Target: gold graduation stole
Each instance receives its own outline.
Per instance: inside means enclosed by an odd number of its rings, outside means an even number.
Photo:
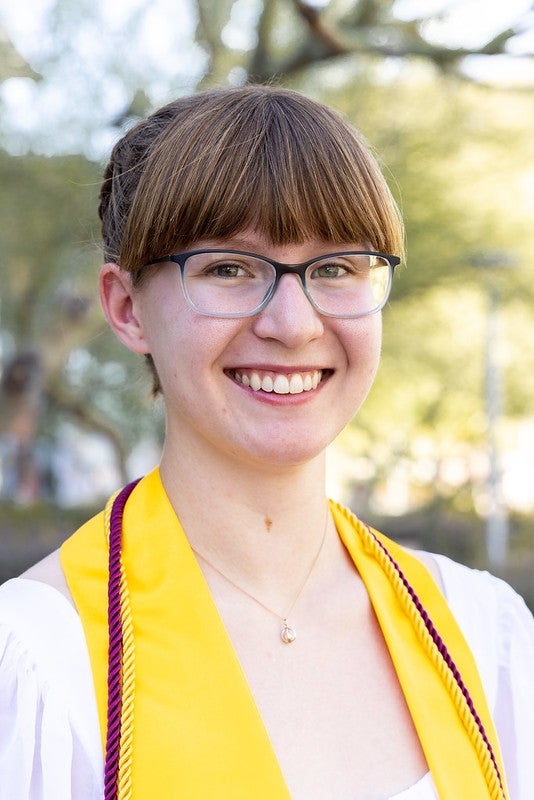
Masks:
[[[233,647],[189,543],[167,497],[156,469],[134,486],[130,485],[109,502],[106,510],[88,522],[61,546],[61,563],[84,628],[92,666],[106,765],[104,780],[106,800],[194,798],[198,800],[251,800],[291,800],[273,749]],[[441,800],[509,800],[498,740],[474,658],[437,585],[421,562],[391,541],[365,526],[346,508],[331,501],[331,509],[337,530],[367,589]]]

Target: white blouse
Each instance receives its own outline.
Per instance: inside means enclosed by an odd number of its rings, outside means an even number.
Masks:
[[[0,797],[12,800],[101,800],[103,796],[103,755],[89,658],[80,620],[75,610],[63,595],[46,584],[17,577],[0,586]],[[534,800],[534,668],[534,620],[521,598],[507,585],[487,573],[471,570],[442,556],[435,556],[449,603],[474,653],[500,738],[510,790],[510,800]],[[439,800],[431,777],[429,773],[414,785],[389,800]]]

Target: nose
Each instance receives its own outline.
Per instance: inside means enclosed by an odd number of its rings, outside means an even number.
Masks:
[[[266,338],[276,339],[292,349],[297,348],[322,335],[324,328],[322,317],[314,309],[305,293],[301,280],[298,275],[286,274],[281,277],[275,292],[268,304],[258,315],[253,318],[253,327],[255,334],[261,338]]]

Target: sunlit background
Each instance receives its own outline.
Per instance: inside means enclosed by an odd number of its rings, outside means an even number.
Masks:
[[[534,599],[534,279],[534,11],[526,0],[490,3],[485,0],[323,0],[113,0],[0,0],[0,161],[1,177],[0,277],[0,535],[9,565],[0,569],[0,580],[69,529],[122,483],[157,464],[162,430],[161,407],[150,399],[150,383],[142,364],[121,350],[108,333],[96,298],[96,278],[100,259],[96,210],[100,177],[108,151],[124,129],[151,110],[175,97],[212,85],[239,85],[247,81],[275,81],[333,105],[354,123],[374,147],[406,218],[408,254],[385,313],[383,360],[377,382],[364,408],[329,453],[329,492],[388,533],[503,573]],[[24,538],[24,556],[16,555]]]

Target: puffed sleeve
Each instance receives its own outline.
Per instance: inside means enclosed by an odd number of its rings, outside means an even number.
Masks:
[[[512,800],[532,800],[534,793],[534,619],[521,598],[505,584],[499,582],[500,629],[499,666],[495,718],[501,741],[511,797]]]
[[[493,715],[501,746],[511,800],[534,800],[534,618],[523,600],[508,584],[486,572],[475,571],[439,556],[437,560],[443,580],[447,599],[474,654]]]
[[[89,662],[81,625],[77,614],[64,597],[54,589],[36,581],[16,579],[0,586],[0,800],[99,800],[103,797],[101,744]]]

